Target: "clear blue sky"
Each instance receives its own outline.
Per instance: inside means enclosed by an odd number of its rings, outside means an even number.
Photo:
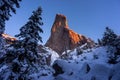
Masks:
[[[20,33],[19,32],[20,27],[24,25],[28,20],[29,16],[30,17],[33,10],[37,9],[38,6],[41,6],[43,10],[42,16],[44,24],[42,27],[42,28],[44,31],[43,35],[42,33],[43,42],[45,43],[48,39],[50,35],[50,30],[54,21],[55,15],[58,13],[64,14],[67,17],[69,26],[71,29],[80,34],[82,34],[93,39],[93,40],[97,41],[97,39],[102,37],[104,31],[106,26],[108,26],[112,29],[118,34],[120,35],[120,0],[23,0],[20,4],[21,7],[18,9],[16,9],[17,13],[18,14],[13,14],[9,21],[6,22],[6,30],[5,32],[13,36],[16,34]]]

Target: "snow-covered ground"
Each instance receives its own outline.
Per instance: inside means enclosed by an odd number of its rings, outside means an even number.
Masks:
[[[43,49],[47,51],[46,55],[45,53],[43,53],[46,57],[50,57],[48,56],[51,55],[50,58],[51,56],[50,65],[52,65],[53,64],[55,60],[59,59],[59,55],[56,53],[58,52],[56,52],[51,49],[47,47],[43,47]],[[40,54],[41,54],[41,53],[40,52]]]
[[[114,64],[109,64],[108,61],[108,57],[109,53],[107,53],[107,51],[106,47],[101,47],[95,48],[84,50],[83,49],[83,53],[79,55],[77,54],[77,50],[75,49],[72,51],[70,52],[69,50],[68,58],[64,59],[60,59],[59,55],[54,51],[50,49],[45,47],[44,49],[48,52],[43,55],[47,57],[50,55],[51,55],[51,59],[50,63],[52,63],[48,66],[49,65],[44,66],[44,68],[38,68],[40,72],[31,74],[30,77],[31,77],[36,80],[120,80],[120,63]],[[56,64],[62,69],[63,73],[60,73],[55,76],[54,75],[56,72],[56,70],[52,69],[52,67],[55,63]],[[0,66],[0,73],[5,69],[7,68],[7,65],[3,65],[5,66]]]
[[[77,55],[76,49],[68,55],[70,55],[70,58],[66,60],[61,60],[63,59],[55,61],[54,65],[56,62],[62,69],[64,73],[62,74],[60,74],[56,76],[56,80],[120,80],[120,71],[119,66],[120,68],[120,63],[115,64],[113,65],[114,64],[109,64],[108,61],[108,55],[106,47],[100,47],[93,49],[89,52],[89,50],[85,50],[84,49],[83,54],[79,55]]]

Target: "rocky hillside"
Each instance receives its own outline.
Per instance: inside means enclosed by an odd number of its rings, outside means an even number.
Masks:
[[[83,35],[78,34],[72,30],[70,29],[69,28],[66,17],[64,15],[58,14],[57,14],[55,18],[55,20],[52,27],[51,32],[50,38],[49,39],[45,45],[45,46],[49,47],[54,50],[60,55],[63,54],[61,53],[67,50],[71,50],[77,47],[86,43],[88,43],[90,48],[91,47],[94,45],[94,42],[90,39]]]

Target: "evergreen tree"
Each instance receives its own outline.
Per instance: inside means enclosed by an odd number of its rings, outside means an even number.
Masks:
[[[120,55],[120,37],[119,36],[115,39],[114,44],[115,49],[116,47],[116,52],[115,53],[116,55]]]
[[[112,30],[108,27],[106,27],[106,31],[105,31],[102,39],[102,43],[104,46],[107,45],[114,45],[114,42],[117,37],[117,35],[112,31],[114,30]]]
[[[30,17],[28,22],[22,27],[20,29],[20,33],[17,35],[15,36],[19,38],[19,43],[17,42],[19,44],[18,49],[18,51],[21,51],[18,53],[20,53],[18,57],[18,59],[21,63],[22,60],[22,63],[26,63],[27,65],[25,68],[24,72],[23,70],[24,74],[23,72],[21,76],[22,79],[26,79],[27,75],[28,76],[27,74],[32,73],[30,72],[33,71],[32,72],[36,71],[36,65],[38,61],[38,53],[37,55],[38,51],[38,43],[39,41],[42,42],[42,39],[40,35],[39,34],[39,33],[43,33],[43,30],[39,27],[43,25],[43,24],[41,16],[42,10],[40,6],[36,11],[33,11],[33,13],[31,17]],[[21,65],[21,66],[25,67],[22,65]],[[26,73],[26,76],[23,75],[25,75]],[[19,50],[20,48],[21,50]],[[29,71],[30,69],[31,71]],[[23,62],[24,61],[26,62]]]
[[[43,25],[42,19],[41,17],[42,9],[40,7],[35,11],[33,11],[33,13],[31,17],[30,17],[28,22],[22,27],[20,29],[20,33],[17,35],[15,36],[19,38],[19,40],[18,40],[7,49],[7,53],[4,55],[4,59],[2,59],[6,65],[8,63],[12,65],[8,65],[8,68],[2,71],[2,73],[0,73],[0,79],[1,79],[5,80],[3,79],[5,74],[6,76],[7,74],[6,78],[8,79],[15,80],[32,80],[32,78],[30,78],[30,75],[33,74],[38,71],[38,68],[40,71],[40,58],[38,54],[36,53],[38,53],[37,49],[38,45],[39,40],[40,41],[42,42],[42,39],[40,35],[38,34],[44,31],[39,27]],[[4,75],[2,75],[3,73]],[[7,73],[4,73],[5,72]]]
[[[100,39],[99,38],[98,41],[98,45],[100,45],[101,47],[102,43]]]
[[[114,30],[109,29],[111,28],[106,27],[106,31],[104,33],[103,37],[101,41],[102,41],[102,44],[103,46],[107,46],[107,50],[109,53],[108,57],[109,57],[108,63],[112,64],[116,64],[118,61],[118,60],[120,53],[120,37],[117,36],[113,31]]]
[[[25,53],[28,54],[29,54],[29,50],[30,51],[34,54],[37,54],[37,46],[39,45],[37,45],[40,40],[42,43],[42,39],[40,35],[39,34],[39,33],[43,33],[43,30],[39,27],[44,24],[43,23],[42,21],[41,23],[42,18],[41,17],[42,10],[40,7],[35,11],[33,11],[33,13],[31,17],[30,17],[28,22],[22,27],[21,26],[20,33],[17,35],[15,36],[18,37],[21,41],[21,43],[24,49],[25,49]]]

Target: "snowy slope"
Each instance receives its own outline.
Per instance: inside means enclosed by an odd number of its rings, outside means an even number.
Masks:
[[[55,60],[59,59],[59,54],[58,56],[57,52],[53,51],[52,49],[47,47],[43,47],[43,49],[47,51],[47,53],[38,53],[41,54],[45,55],[45,57],[49,57],[50,55],[50,65],[52,65],[53,64]]]
[[[27,79],[34,80],[52,80],[54,79],[53,74],[54,71],[51,66],[55,60],[59,58],[59,55],[54,51],[49,48],[45,47],[42,48],[47,52],[45,53],[40,53],[39,51],[38,55],[39,53],[39,58],[37,59],[37,63],[34,64],[34,66],[31,66],[29,72],[24,76],[27,76]],[[13,63],[11,62],[7,63],[7,62],[1,60],[6,60],[2,58],[0,58],[0,63],[1,61],[0,65],[0,80],[8,80],[9,78],[9,76],[13,75],[14,77],[14,79],[12,80],[17,80],[17,78],[21,75],[14,74],[12,70],[13,70],[12,67]],[[21,66],[24,71],[25,67],[25,66],[29,65],[26,63],[22,63],[22,62],[19,64],[23,64],[23,66]],[[18,58],[15,58],[13,61],[17,63],[19,63],[19,62]],[[9,47],[9,50],[13,50],[13,47]],[[7,57],[7,59],[11,59],[9,58]],[[4,57],[6,56],[5,54]]]
[[[48,52],[46,53],[40,53],[38,54],[42,54],[43,58],[49,57],[50,54],[50,65],[44,65],[44,67],[42,68],[38,67],[39,72],[32,72],[29,77],[30,78],[34,80],[120,80],[120,63],[114,64],[109,64],[108,61],[108,57],[109,53],[107,53],[107,51],[106,47],[101,47],[95,48],[84,50],[83,49],[83,53],[79,55],[78,56],[77,51],[75,48],[73,51],[69,51],[68,58],[66,59],[60,59],[59,55],[55,52],[49,48],[45,47],[43,48]],[[58,66],[62,69],[62,73],[60,73],[56,75],[53,75],[56,73],[56,69],[52,66],[56,64],[58,64]],[[10,72],[7,68],[8,68],[8,65],[3,65],[5,66],[0,66],[0,71],[1,75],[4,70]],[[61,69],[57,69],[58,72]],[[4,77],[8,75],[6,74],[5,74]]]
[[[56,76],[56,80],[120,80],[120,73],[119,66],[120,68],[120,63],[112,65],[107,63],[108,59],[108,54],[110,54],[106,52],[106,48],[104,47],[100,47],[95,49],[94,50],[93,48],[91,52],[87,52],[87,50],[84,51],[84,53],[78,56],[77,54],[76,56],[76,50],[75,50],[69,54],[73,57],[67,60],[59,60],[55,61],[54,65],[55,64],[58,64],[62,69],[65,72],[62,74],[60,74]]]

